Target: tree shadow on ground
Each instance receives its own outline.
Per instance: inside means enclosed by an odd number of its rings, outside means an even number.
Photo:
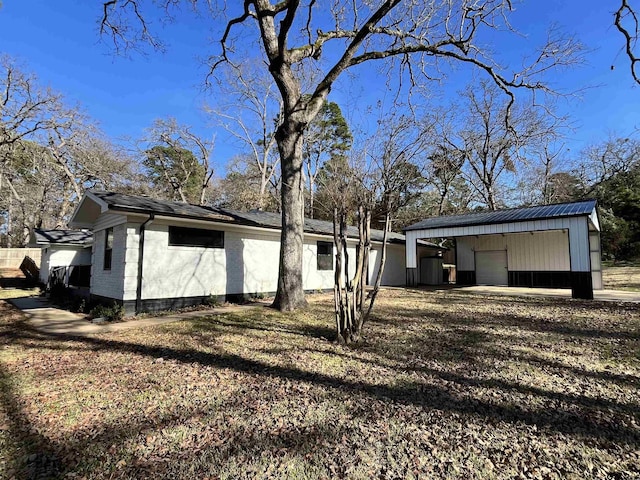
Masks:
[[[16,344],[28,339],[24,344],[27,348],[36,339],[47,341],[58,340],[84,347],[88,346],[97,351],[129,353],[185,363],[191,363],[255,375],[261,375],[311,384],[344,393],[362,395],[403,404],[464,414],[478,415],[492,422],[521,422],[547,430],[589,438],[597,441],[614,442],[640,446],[640,431],[628,426],[623,422],[611,422],[593,412],[599,409],[611,409],[631,415],[640,420],[640,404],[624,404],[581,396],[567,395],[497,380],[478,380],[455,374],[433,370],[424,372],[458,384],[518,391],[522,393],[563,401],[569,407],[564,409],[532,408],[515,404],[506,404],[461,396],[439,385],[416,382],[410,382],[394,386],[375,384],[362,380],[335,377],[325,374],[292,367],[275,365],[229,353],[209,353],[191,349],[180,349],[145,345],[136,343],[98,338],[50,334],[44,335],[31,331],[26,327],[14,334],[12,341]]]
[[[528,316],[521,316],[513,313],[501,314],[496,311],[486,312],[474,312],[472,317],[455,313],[439,312],[436,316],[432,311],[425,309],[414,309],[397,307],[392,309],[379,309],[371,320],[371,323],[384,324],[395,324],[398,318],[408,319],[408,323],[428,321],[438,323],[449,328],[457,325],[462,326],[480,325],[502,327],[516,327],[520,329],[537,333],[549,333],[577,337],[619,339],[640,340],[640,332],[637,328],[619,329],[614,331],[597,328],[582,328],[571,321],[560,320],[553,318],[539,318]]]
[[[257,315],[249,317],[230,314],[222,316],[214,316],[201,320],[200,329],[205,330],[212,330],[233,329],[238,331],[247,330],[278,333],[323,339],[331,339],[335,337],[335,330],[322,325],[296,324],[288,324],[285,328],[276,325],[267,317]]]
[[[57,455],[58,450],[55,443],[40,433],[36,427],[32,425],[23,409],[19,394],[17,394],[10,375],[4,365],[0,364],[0,405],[5,414],[7,421],[5,428],[7,436],[14,441],[5,466],[7,478],[26,478],[30,479],[43,478],[54,478],[66,468]]]

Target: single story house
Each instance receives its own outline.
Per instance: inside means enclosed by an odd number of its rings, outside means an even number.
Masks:
[[[212,297],[233,299],[274,293],[277,287],[280,244],[281,215],[262,211],[242,212],[103,191],[89,190],[84,195],[72,216],[69,226],[91,230],[93,234],[90,293],[94,300],[121,303],[128,314],[179,307],[201,303]],[[332,289],[334,282],[333,226],[331,222],[306,219],[304,229],[303,275],[304,289],[310,291]],[[405,235],[389,233],[387,256],[382,285],[405,285]],[[372,246],[368,268],[368,282],[374,282],[380,263],[382,231],[372,230]],[[350,228],[348,246],[350,272],[354,271],[358,229]],[[416,246],[419,256],[433,256],[443,249],[437,245],[422,242]]]
[[[595,199],[575,202],[460,215],[429,218],[405,228],[406,247],[407,285],[415,285],[420,282],[419,255],[417,246],[420,239],[450,238],[455,239],[456,283],[463,285],[493,285],[562,288],[571,288],[573,298],[593,299],[593,290],[603,289],[600,240],[600,226]]]
[[[65,286],[89,287],[90,269],[92,254],[92,245],[93,239],[90,231],[33,229],[30,244],[41,248],[41,260],[39,274],[39,279],[41,283],[49,287],[52,280],[56,278],[63,282]]]

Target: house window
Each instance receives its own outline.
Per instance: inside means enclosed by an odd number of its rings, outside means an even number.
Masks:
[[[103,264],[103,270],[111,270],[112,262],[113,238],[113,228],[112,227],[105,229],[104,259]]]
[[[333,270],[333,243],[331,242],[317,241],[317,270]]]
[[[220,231],[194,228],[170,226],[169,229],[169,246],[176,246],[202,247],[206,248],[224,248],[224,232]]]

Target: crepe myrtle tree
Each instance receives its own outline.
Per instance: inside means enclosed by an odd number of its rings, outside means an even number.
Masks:
[[[580,45],[571,38],[552,32],[531,61],[517,72],[508,72],[499,67],[477,39],[491,31],[513,31],[508,18],[513,9],[512,0],[468,0],[425,2],[421,0],[382,0],[365,2],[278,0],[246,0],[242,2],[226,2],[222,0],[157,0],[153,2],[138,0],[110,0],[102,3],[100,26],[101,34],[112,41],[117,48],[128,48],[144,42],[161,49],[162,44],[151,28],[147,8],[153,4],[170,17],[173,9],[187,3],[200,14],[212,15],[211,28],[223,25],[216,50],[211,57],[211,76],[255,50],[258,43],[262,56],[263,66],[273,78],[282,100],[282,120],[275,131],[281,169],[282,226],[278,284],[274,307],[287,312],[306,305],[302,279],[304,189],[303,184],[303,139],[306,128],[319,112],[336,81],[345,71],[369,62],[387,62],[390,67],[409,77],[412,86],[439,75],[438,66],[447,61],[476,67],[497,84],[512,102],[516,99],[512,89],[548,90],[542,76],[557,67],[574,64],[582,51]]]

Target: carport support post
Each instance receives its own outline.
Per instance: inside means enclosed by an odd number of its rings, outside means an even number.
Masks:
[[[408,231],[406,235],[405,251],[406,257],[406,286],[418,286],[417,254],[417,239],[415,236],[414,232]]]
[[[591,270],[589,239],[589,232],[586,218],[584,218],[584,224],[581,222],[569,229],[570,260],[571,268],[571,280],[572,298],[593,300],[593,286]]]

